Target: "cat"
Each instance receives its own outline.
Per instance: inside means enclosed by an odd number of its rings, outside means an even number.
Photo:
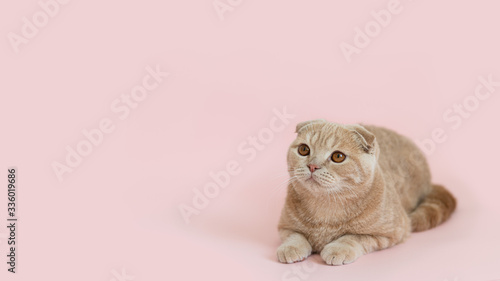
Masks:
[[[409,139],[393,131],[380,127],[363,125],[345,125],[328,122],[322,119],[299,123],[296,127],[297,137],[290,146],[287,157],[288,166],[290,177],[287,195],[278,226],[279,234],[282,242],[277,251],[278,260],[283,263],[292,263],[304,260],[313,253],[318,253],[328,265],[342,265],[351,263],[364,254],[390,247],[405,241],[411,233],[430,229],[446,221],[456,208],[456,198],[442,186],[431,183],[430,171],[424,155],[418,147]]]

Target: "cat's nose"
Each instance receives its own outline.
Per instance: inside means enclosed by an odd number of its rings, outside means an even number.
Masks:
[[[319,166],[313,164],[309,164],[308,166],[311,172],[311,173],[320,168]]]

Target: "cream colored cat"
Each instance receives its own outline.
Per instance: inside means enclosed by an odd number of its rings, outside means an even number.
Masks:
[[[443,186],[431,184],[430,172],[424,156],[414,143],[407,138],[387,129],[373,126],[345,125],[330,123],[324,120],[314,120],[298,124],[296,130],[298,136],[291,145],[288,154],[288,165],[291,178],[287,196],[278,227],[282,243],[277,252],[279,262],[291,263],[303,260],[312,253],[319,253],[326,263],[332,265],[339,265],[351,263],[364,254],[390,247],[404,241],[412,231],[421,231],[432,228],[447,220],[456,207],[456,200]]]

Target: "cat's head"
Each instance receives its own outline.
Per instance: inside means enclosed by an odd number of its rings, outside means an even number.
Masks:
[[[362,126],[358,125],[344,125],[328,122],[322,119],[299,123],[296,128],[297,137],[289,148],[287,160],[289,172],[292,179],[292,183],[297,182],[302,186],[316,193],[347,190],[362,186],[373,178],[378,156],[378,146],[374,135]]]

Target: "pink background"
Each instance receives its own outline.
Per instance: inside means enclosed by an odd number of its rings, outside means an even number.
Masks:
[[[355,28],[364,29],[373,19],[371,12],[386,9],[390,1],[254,1],[220,0],[233,5],[220,19],[212,0],[200,1],[76,1],[58,5],[60,9],[17,53],[8,39],[11,32],[20,35],[24,17],[29,19],[42,10],[36,0],[2,1],[0,7],[0,83],[2,99],[0,104],[2,177],[7,177],[7,166],[18,167],[18,274],[6,272],[6,181],[1,193],[0,280],[117,280],[123,269],[129,280],[415,280],[486,281],[500,279],[500,235],[498,122],[500,115],[500,87],[463,118],[460,125],[444,120],[442,115],[456,104],[469,103],[481,76],[500,81],[499,1],[400,1],[400,12],[348,61],[339,47],[341,43],[354,44]],[[279,264],[274,254],[280,242],[276,227],[285,194],[286,166],[285,155],[297,122],[317,118],[343,123],[361,122],[386,126],[417,140],[429,139],[436,128],[442,128],[447,138],[428,155],[435,182],[444,184],[458,197],[459,207],[450,221],[435,229],[414,235],[404,244],[362,257],[352,265],[337,267],[326,266],[317,254],[300,265]],[[51,166],[54,161],[65,163],[66,145],[74,148],[85,139],[81,131],[95,129],[103,118],[110,118],[115,128],[72,172],[64,174],[60,183]],[[192,205],[193,189],[201,190],[212,181],[209,173],[223,170],[230,161],[237,161],[241,170],[187,225],[178,210],[180,204]],[[156,65],[169,74],[123,121],[110,107],[121,94],[128,95]],[[267,130],[276,110],[285,109],[295,117],[248,161],[249,154],[238,153],[238,147],[249,138]]]

